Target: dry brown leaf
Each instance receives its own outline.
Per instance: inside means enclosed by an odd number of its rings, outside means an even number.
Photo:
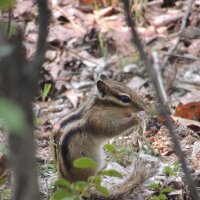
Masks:
[[[49,33],[48,42],[53,44],[57,43],[58,45],[59,46],[63,44],[63,43],[68,41],[70,39],[74,37],[79,37],[83,34],[81,34],[75,30],[74,31],[73,27],[65,27],[61,25],[55,25],[51,27],[50,28]]]
[[[82,93],[81,93],[77,90],[72,89],[66,92],[65,93],[66,96],[72,104],[75,109],[77,106],[78,106],[80,98],[82,97]]]
[[[156,29],[157,33],[162,34],[164,34],[165,33],[166,35],[168,27],[166,26],[161,26]]]
[[[195,39],[190,42],[192,42],[188,48],[188,52],[193,55],[193,56],[198,57],[200,56],[200,39]]]
[[[195,131],[200,131],[200,122],[188,119],[186,119],[179,117],[171,116],[173,119],[174,120],[181,124],[181,125],[186,126]]]
[[[168,14],[163,14],[156,16],[153,17],[151,21],[150,19],[149,22],[153,25],[157,27],[168,25],[169,23],[173,23],[178,20],[182,18],[183,17],[183,13],[176,13],[172,14],[170,13],[166,13]]]
[[[122,30],[120,30],[112,32],[112,37],[115,42],[117,50],[118,53],[125,56],[128,56],[136,52],[136,50],[134,46],[133,45],[129,45],[131,44],[131,40],[132,36],[130,30],[131,29],[125,28]]]
[[[134,90],[139,91],[140,87],[142,87],[147,80],[143,79],[142,78],[138,76],[134,76],[127,84],[127,86]]]
[[[99,10],[95,10],[94,13],[96,16],[101,17],[106,17],[119,13],[119,9],[118,9],[111,7],[106,7],[108,8],[104,8]]]
[[[200,28],[194,27],[190,27],[186,28],[183,32],[182,37],[186,39],[194,39],[199,37],[200,35]]]
[[[37,161],[42,162],[47,161],[50,157],[51,156],[52,158],[52,151],[51,153],[52,149],[52,148],[48,146],[49,147],[41,148],[43,147],[38,147],[37,151],[36,152],[36,157]]]
[[[24,3],[20,3],[16,4],[16,7],[13,13],[14,13],[14,17],[23,17],[23,19],[30,20],[32,20],[33,16],[33,11],[32,13],[33,5],[33,1],[29,0],[25,0],[25,1],[22,2]]]
[[[200,121],[200,102],[191,102],[183,105],[182,104],[177,106],[175,111],[174,116],[175,116],[179,117],[193,120]]]
[[[94,5],[94,3],[99,5],[97,6],[109,6],[107,5],[117,6],[119,4],[119,0],[105,0],[107,1],[103,0],[94,0],[96,1],[92,0],[79,0],[79,4],[83,6],[84,5]]]
[[[185,95],[181,97],[177,98],[176,97],[176,101],[182,104],[186,104],[193,101],[194,103],[194,101],[199,102],[200,100],[200,95],[199,90],[194,90],[191,92],[189,92]]]

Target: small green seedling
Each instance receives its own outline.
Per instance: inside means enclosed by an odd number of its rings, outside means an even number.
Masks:
[[[94,188],[100,193],[105,196],[109,196],[109,191],[106,187],[102,186],[102,176],[106,176],[122,178],[122,174],[119,172],[113,169],[109,170],[105,170],[105,167],[98,172],[96,176],[90,176],[87,181],[77,181],[73,183],[71,183],[63,179],[58,179],[55,183],[55,185],[59,187],[58,188],[53,194],[53,198],[52,196],[51,200],[81,200],[81,199],[90,197],[90,191],[93,187]],[[83,169],[87,169],[89,168],[94,169],[98,167],[98,165],[96,161],[90,158],[86,157],[82,157],[77,159],[73,162],[73,166],[77,168]],[[117,150],[114,145],[108,144],[104,146],[106,147],[105,148],[109,153],[114,154],[118,151]]]
[[[170,187],[168,187],[165,183],[167,182],[165,182],[161,185],[157,183],[150,184],[148,187],[156,192],[156,194],[151,198],[154,200],[167,200],[168,198],[167,199],[167,194],[174,191],[174,189]],[[167,177],[176,176],[177,176],[177,172],[180,168],[180,164],[178,162],[174,162],[172,166],[170,167],[171,166],[167,166],[164,168],[165,174],[166,172]]]
[[[50,90],[51,90],[52,86],[51,84],[45,84],[42,95],[42,100],[45,101],[45,100],[49,94]]]

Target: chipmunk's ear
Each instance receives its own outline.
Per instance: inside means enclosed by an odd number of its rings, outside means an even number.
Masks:
[[[100,74],[99,78],[102,80],[108,80],[110,78],[108,76],[104,74]]]
[[[101,95],[101,97],[105,97],[103,96],[107,95],[107,91],[108,89],[106,83],[102,80],[98,80],[97,83],[97,88],[99,92]]]

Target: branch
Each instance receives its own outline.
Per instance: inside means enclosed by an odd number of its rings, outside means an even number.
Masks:
[[[31,64],[31,73],[29,74],[33,74],[36,76],[33,76],[33,82],[35,82],[35,80],[38,80],[40,74],[40,70],[44,60],[47,46],[47,42],[48,28],[50,16],[50,12],[48,8],[48,0],[37,0],[39,15],[39,21],[38,19],[39,25],[39,29],[38,36],[37,47],[36,51],[35,56]]]
[[[197,189],[194,184],[192,179],[185,159],[186,157],[182,150],[179,142],[174,131],[168,115],[169,114],[167,114],[169,110],[168,105],[165,104],[165,100],[163,95],[162,94],[162,89],[157,78],[157,76],[156,72],[152,66],[154,66],[153,65],[148,58],[144,50],[142,43],[141,43],[138,35],[135,28],[135,24],[131,17],[130,9],[129,0],[123,0],[124,8],[126,15],[127,22],[131,29],[132,33],[132,38],[133,42],[136,46],[137,47],[140,54],[141,59],[143,60],[146,68],[156,91],[156,92],[160,106],[160,110],[161,114],[164,118],[165,124],[168,129],[174,145],[175,151],[180,160],[181,164],[182,164],[182,168],[185,174],[185,176],[189,185],[189,187],[191,194],[195,200],[199,200],[200,198]]]
[[[46,38],[48,33],[49,13],[47,2],[47,0],[38,0],[39,19],[39,30],[36,54],[34,59],[30,66],[27,61],[25,57],[24,49],[22,43],[23,36],[21,32],[16,36],[11,37],[10,44],[0,30],[0,48],[7,46],[15,47],[0,59],[0,96],[12,100],[22,109],[27,126],[20,132],[21,136],[17,135],[17,130],[12,130],[9,135],[10,159],[10,163],[13,169],[14,179],[14,200],[35,200],[39,199],[37,169],[35,154],[35,149],[33,127],[33,120],[32,103],[33,99],[36,94],[40,71],[44,60],[46,45]],[[14,117],[15,113],[13,113]]]
[[[154,66],[154,72],[155,70],[157,77],[156,75],[158,83],[158,84],[160,87],[161,92],[161,96],[163,96],[164,104],[167,104],[168,102],[167,95],[163,84],[161,72],[160,63],[159,59],[158,54],[157,52],[153,52],[152,54],[154,62],[153,68]]]
[[[174,52],[178,45],[180,41],[183,34],[183,32],[186,26],[188,17],[193,4],[194,0],[190,0],[188,3],[187,9],[184,16],[183,17],[181,27],[179,31],[179,35],[174,45],[170,48],[169,49],[164,59],[163,67],[164,66],[166,66],[168,62],[170,55],[171,54]]]

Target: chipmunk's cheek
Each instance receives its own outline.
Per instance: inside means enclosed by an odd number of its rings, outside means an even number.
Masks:
[[[140,119],[137,114],[133,114],[132,113],[124,115],[122,119],[120,120],[121,124],[136,124],[140,123]]]
[[[134,113],[133,115],[132,113],[132,122],[136,124],[140,124],[142,121],[142,117],[138,114]]]
[[[132,118],[132,113],[125,113],[124,116],[124,118]]]

